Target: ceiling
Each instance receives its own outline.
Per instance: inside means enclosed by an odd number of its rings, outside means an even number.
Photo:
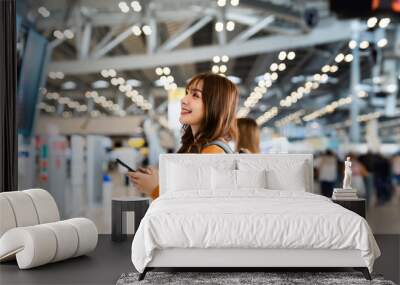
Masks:
[[[282,0],[225,0],[164,0],[138,1],[140,8],[126,1],[129,12],[124,13],[125,6],[118,1],[96,0],[71,0],[45,1],[29,0],[21,8],[39,32],[48,39],[51,56],[43,102],[47,106],[55,106],[50,113],[43,108],[44,113],[61,114],[56,104],[60,102],[46,95],[56,92],[61,97],[67,97],[92,111],[96,110],[108,116],[120,116],[150,113],[165,117],[165,103],[168,92],[166,88],[184,87],[188,79],[196,73],[212,71],[214,65],[227,67],[224,74],[236,82],[240,88],[241,101],[238,115],[253,117],[263,126],[277,126],[276,123],[294,122],[301,125],[316,119],[323,124],[332,124],[345,121],[349,116],[349,108],[351,104],[333,105],[334,109],[308,121],[305,117],[350,94],[352,70],[351,50],[349,42],[355,34],[354,20],[338,20],[329,10],[328,1]],[[385,73],[385,60],[396,62],[393,72],[398,72],[398,54],[396,50],[400,42],[399,26],[392,23],[384,28],[368,28],[364,21],[359,26],[359,44],[365,39],[370,43],[368,47],[360,50],[359,72],[362,86],[360,96],[360,115],[380,111],[384,120],[385,106],[379,106],[378,92],[370,90],[372,79]],[[100,104],[88,104],[88,93],[92,91],[121,107],[117,112]],[[173,78],[172,82],[160,87],[156,67],[168,67]],[[124,78],[123,84],[112,85],[110,76],[104,77],[101,73],[114,68],[117,78]],[[61,113],[71,116],[83,116],[86,112],[79,112],[65,104]],[[143,97],[140,104],[131,100],[133,90]],[[229,56],[229,62],[213,62],[214,56]],[[108,87],[95,89],[93,83],[100,80]],[[127,79],[135,79],[129,90],[119,87],[127,84]],[[381,48],[377,46],[381,38],[387,39],[387,44]],[[215,31],[219,22],[223,27],[222,32]],[[73,37],[66,38],[66,31],[73,32]],[[43,16],[43,7],[49,12],[47,17]],[[294,52],[294,58],[289,58],[289,52]],[[56,38],[58,30],[63,37]],[[337,58],[338,54],[343,54],[343,59]],[[57,72],[63,75],[55,78]]]

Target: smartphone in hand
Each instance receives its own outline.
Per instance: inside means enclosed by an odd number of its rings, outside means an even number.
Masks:
[[[130,172],[135,172],[137,171],[133,169],[125,163],[119,159],[117,157],[116,162],[118,163],[124,167]]]

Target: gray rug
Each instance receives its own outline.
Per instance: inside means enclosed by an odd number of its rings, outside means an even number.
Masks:
[[[176,285],[197,284],[211,284],[215,285],[220,284],[225,285],[238,284],[280,284],[290,285],[305,284],[326,284],[330,285],[359,284],[363,284],[396,285],[392,281],[384,280],[382,276],[376,275],[372,275],[373,281],[366,280],[361,273],[357,272],[293,272],[204,272],[148,272],[144,280],[138,281],[139,273],[132,273],[122,274],[116,285],[151,284],[155,284],[159,285],[168,284]]]

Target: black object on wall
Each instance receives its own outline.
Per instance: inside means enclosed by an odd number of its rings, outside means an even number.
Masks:
[[[17,185],[18,181],[17,162],[18,161],[17,150],[16,93],[17,71],[16,56],[16,11],[15,0],[0,0],[0,65],[1,69],[0,76],[0,192],[7,191],[14,191],[18,189]]]

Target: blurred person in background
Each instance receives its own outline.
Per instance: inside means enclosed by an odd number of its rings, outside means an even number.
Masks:
[[[334,188],[338,177],[338,168],[337,166],[338,162],[337,158],[331,150],[327,150],[325,153],[318,157],[315,161],[316,166],[318,170],[318,177],[320,185],[321,194],[327,197],[331,197]]]
[[[393,156],[391,160],[392,166],[392,173],[394,190],[393,197],[392,199],[394,204],[400,204],[400,151]]]
[[[375,181],[377,190],[378,197],[378,203],[383,204],[389,201],[392,195],[392,185],[391,180],[392,176],[391,165],[390,160],[383,156],[384,155],[379,155],[378,165],[375,165],[376,169]]]
[[[375,204],[376,198],[376,190],[374,184],[374,162],[376,158],[376,154],[370,151],[367,152],[367,153],[359,155],[358,158],[359,162],[365,167],[369,174],[366,178],[365,180],[366,192],[366,201],[368,206],[372,206]]]
[[[374,153],[372,154],[368,154],[364,159],[367,169],[370,168],[369,172],[373,174],[373,185],[376,195],[378,205],[382,205],[390,200],[392,187],[391,182],[391,165],[389,160],[382,155],[378,153]]]
[[[356,189],[357,191],[357,195],[361,197],[366,197],[367,194],[364,180],[369,174],[365,166],[359,161],[357,156],[355,154],[351,153],[346,156],[346,157],[350,157],[352,164],[352,188]]]
[[[236,148],[238,153],[260,153],[260,132],[259,127],[255,120],[250,118],[237,118],[238,134],[238,140]]]

